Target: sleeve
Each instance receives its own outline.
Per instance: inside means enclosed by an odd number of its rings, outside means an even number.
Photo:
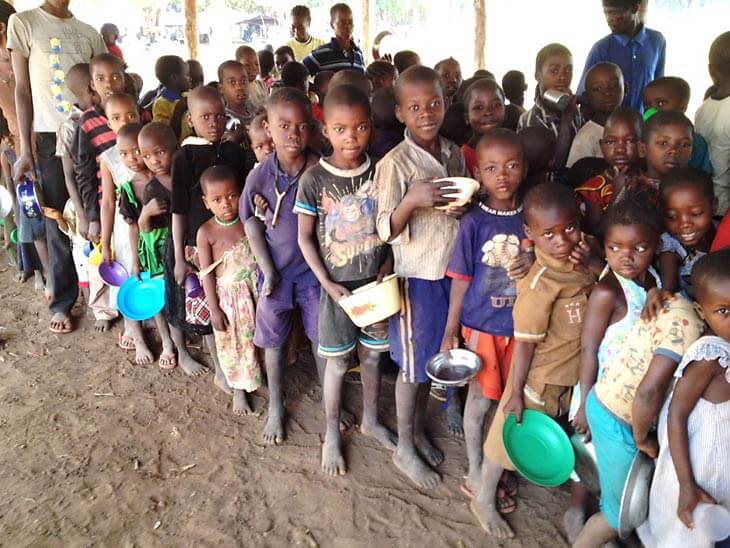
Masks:
[[[320,66],[313,54],[309,53],[308,55],[304,57],[301,61],[305,66],[309,72],[310,76],[313,77],[321,70]]]
[[[726,213],[719,225],[714,239],[712,243],[710,251],[713,252],[730,246],[730,213]]]
[[[73,143],[74,128],[69,119],[67,119],[60,125],[57,133],[56,154],[57,157],[68,158],[72,157],[71,151]]]
[[[663,35],[659,34],[658,47],[658,56],[657,63],[653,79],[660,78],[664,76],[665,69],[666,49],[666,41]]]
[[[190,190],[193,185],[193,171],[192,166],[188,164],[185,146],[174,153],[172,164],[171,172],[172,182],[172,205],[171,209],[173,214],[187,215],[190,211],[190,200],[191,202]]]
[[[673,237],[668,233],[665,232],[661,234],[659,247],[656,253],[673,253],[677,255],[681,258],[684,258],[686,256],[686,252],[679,242]]]
[[[318,216],[318,198],[320,187],[316,174],[312,173],[312,167],[302,175],[300,180],[293,210],[297,214],[301,214],[316,217]]]
[[[259,167],[249,173],[248,177],[247,177],[243,192],[239,200],[239,217],[244,222],[255,215],[256,209],[253,201],[253,197],[257,189],[256,187],[256,183]]]
[[[517,283],[517,296],[513,310],[514,334],[515,339],[522,342],[535,343],[541,342],[546,336],[550,322],[553,306],[559,295],[559,288],[557,284],[552,284],[544,278],[544,268],[535,263],[527,276]]]
[[[391,230],[390,220],[391,216],[404,197],[406,190],[405,176],[399,168],[396,161],[391,158],[385,158],[378,163],[375,170],[374,183],[377,189],[378,207],[376,222],[377,232],[382,241],[387,242],[391,245],[405,244],[409,243],[409,229],[407,224],[401,234],[390,242]]]
[[[665,356],[679,363],[691,345],[700,337],[704,325],[695,314],[688,302],[685,306],[672,306],[665,312],[658,316],[652,335],[656,338],[653,345],[655,349],[654,354]]]
[[[7,49],[19,52],[25,57],[28,58],[30,54],[31,41],[30,30],[24,21],[17,14],[13,14],[9,17],[7,32]]]
[[[473,280],[474,270],[474,254],[475,224],[470,221],[470,217],[467,215],[461,219],[452,255],[446,271],[446,276],[450,278],[459,279],[469,281]]]
[[[682,377],[685,370],[693,361],[711,361],[716,360],[725,370],[725,377],[730,383],[730,347],[726,343],[717,341],[716,337],[702,337],[696,341],[688,348],[675,372],[675,377]]]
[[[75,144],[74,171],[81,199],[88,221],[100,221],[99,202],[99,195],[96,157],[88,135],[82,128],[82,119],[76,129],[74,140]]]
[[[569,154],[568,159],[566,164],[568,168],[572,167],[574,163],[583,158],[592,156],[593,154],[591,143],[587,139],[587,133],[581,128],[577,133],[572,143]]]

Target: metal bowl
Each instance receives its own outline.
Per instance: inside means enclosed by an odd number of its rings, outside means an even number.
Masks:
[[[639,526],[646,520],[648,513],[650,488],[655,466],[654,460],[639,450],[632,462],[630,470],[624,485],[620,504],[619,517],[619,535],[621,539],[625,539]]]
[[[469,382],[478,372],[482,366],[481,360],[477,354],[465,349],[453,349],[448,351],[440,353],[430,358],[426,365],[426,373],[428,377],[434,381],[447,386],[462,386]]]
[[[584,435],[576,432],[570,439],[574,449],[575,455],[575,471],[581,481],[591,493],[598,494],[600,491],[597,466],[595,454],[595,450],[592,443],[584,441]]]

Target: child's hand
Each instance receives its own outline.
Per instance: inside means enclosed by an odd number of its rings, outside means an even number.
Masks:
[[[213,307],[210,307],[211,321],[212,326],[214,330],[219,331],[226,331],[228,327],[228,320],[224,312],[217,306]]]
[[[255,194],[253,198],[254,205],[256,210],[255,212],[257,216],[264,217],[269,207],[267,200],[263,196],[259,194]]]
[[[325,287],[325,289],[335,302],[337,302],[343,298],[350,296],[351,292],[344,287],[336,283],[330,281]]]
[[[458,220],[471,208],[471,203],[463,206],[452,206],[445,210],[444,211],[447,216],[452,217]]]
[[[384,261],[378,269],[377,280],[376,280],[379,284],[385,277],[393,273],[393,269],[394,265],[393,258],[392,254],[388,253],[388,255]]]
[[[141,269],[141,267],[138,261],[139,260],[134,260],[132,265],[130,274],[131,276],[136,278],[141,279],[140,275]]]
[[[507,266],[507,274],[510,280],[515,281],[522,279],[529,271],[534,261],[534,254],[522,251],[516,257],[511,260]]]
[[[261,292],[264,297],[270,296],[280,281],[280,275],[275,270],[268,273],[264,272],[264,280],[262,286]]]
[[[584,404],[583,406],[582,403],[572,421],[572,424],[576,431],[584,436],[583,440],[585,444],[591,440],[591,436],[585,412]]]
[[[98,243],[100,238],[100,221],[90,221],[88,225],[88,229],[87,234],[89,240],[95,243]]]
[[[693,511],[700,502],[710,504],[718,504],[712,497],[696,484],[692,483],[691,485],[684,484],[680,484],[679,489],[679,494],[677,510],[677,515],[687,528],[694,529]]]
[[[80,236],[85,239],[89,239],[88,235],[89,229],[89,223],[84,212],[77,212],[77,231]]]
[[[604,262],[598,249],[593,248],[583,233],[579,242],[576,244],[571,252],[569,259],[573,264],[582,266],[599,276],[604,267]]]
[[[440,352],[445,352],[454,349],[459,348],[459,343],[460,343],[458,335],[455,333],[445,333],[440,347]]]
[[[524,401],[522,395],[515,395],[513,394],[510,398],[505,405],[503,409],[503,413],[505,417],[509,415],[514,415],[517,423],[521,423],[522,416],[524,409]]]
[[[112,257],[111,250],[109,246],[102,245],[101,248],[101,257],[102,263],[106,263],[109,264],[112,262]]]
[[[447,195],[453,193],[453,188],[449,187],[449,183],[444,182],[440,183],[435,183],[430,180],[421,180],[412,183],[409,188],[404,198],[410,201],[415,208],[425,208],[432,207],[445,206],[454,200],[444,197]]]
[[[637,449],[641,451],[653,459],[656,459],[659,450],[658,441],[655,435],[649,435],[643,440],[634,440],[636,445]]]
[[[169,209],[169,205],[166,201],[155,198],[151,200],[142,207],[141,215],[145,215],[147,217],[154,217],[168,213]]]
[[[659,288],[652,288],[647,292],[647,296],[644,307],[641,313],[641,320],[650,321],[656,319],[660,313],[665,312],[669,301],[675,298],[674,294],[667,290]]]
[[[175,264],[174,273],[175,281],[179,286],[184,287],[185,282],[185,278],[190,274],[194,273],[195,271],[194,267],[190,263],[186,261],[176,261]]]

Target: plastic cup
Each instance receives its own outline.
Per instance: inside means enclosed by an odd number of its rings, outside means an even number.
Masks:
[[[18,235],[17,228],[15,229],[13,229],[10,234],[10,240],[12,244],[17,244],[18,242]]]
[[[715,504],[699,503],[695,509],[693,515],[695,524],[695,528],[714,541],[720,541],[730,537],[730,510],[721,505]]]
[[[197,275],[195,274],[188,274],[185,280],[185,289],[186,293],[189,298],[197,298],[203,296],[204,290]]]

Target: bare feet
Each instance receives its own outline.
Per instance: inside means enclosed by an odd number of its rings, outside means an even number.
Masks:
[[[94,331],[98,333],[103,333],[109,330],[111,326],[111,320],[102,320],[100,319],[95,321],[94,326]]]
[[[63,334],[67,334],[73,332],[73,326],[71,317],[68,313],[58,312],[53,314],[50,320],[49,325],[49,329],[52,333]]]
[[[213,381],[216,387],[218,387],[220,390],[229,395],[233,395],[234,393],[233,389],[229,386],[225,377],[223,373],[216,371]]]
[[[571,507],[564,513],[563,520],[563,525],[568,541],[571,545],[576,541],[585,523],[585,514],[584,510],[580,508]]]
[[[331,476],[345,475],[346,469],[344,458],[341,451],[339,435],[326,435],[325,440],[322,446],[322,451],[321,466],[324,472]]]
[[[459,408],[455,405],[449,405],[446,412],[447,428],[450,434],[455,438],[460,440],[464,439],[463,419]]]
[[[135,363],[138,365],[147,365],[152,364],[154,360],[154,356],[147,346],[143,343],[141,344],[137,343],[135,351]]]
[[[340,427],[342,430],[346,430],[350,428],[356,424],[356,419],[354,415],[343,407],[340,413]]]
[[[22,272],[17,273],[16,278],[17,282],[24,283],[28,280],[33,276],[33,274],[25,271],[20,271]]]
[[[189,354],[181,354],[178,358],[178,362],[181,368],[187,376],[198,376],[202,374],[207,371],[207,367],[197,361]]]
[[[270,411],[262,435],[264,443],[268,445],[277,445],[282,444],[285,438],[284,424],[284,411],[282,407],[281,409]]]
[[[235,389],[233,392],[233,411],[234,415],[241,416],[246,416],[251,414],[252,410],[248,401],[247,395],[244,390]]]
[[[361,433],[366,436],[374,438],[379,442],[387,449],[393,451],[396,449],[397,439],[396,435],[378,422],[371,424],[363,423],[360,427]]]
[[[415,436],[415,444],[419,453],[423,458],[431,467],[435,467],[442,463],[444,459],[443,453],[438,449],[428,440],[424,434]]]
[[[499,514],[495,506],[494,496],[490,502],[485,502],[482,498],[481,492],[478,496],[473,498],[470,503],[470,508],[473,514],[475,515],[483,529],[489,534],[500,539],[513,538],[515,534],[509,525]]]
[[[440,475],[431,469],[418,455],[413,449],[409,450],[404,450],[397,448],[392,457],[395,466],[421,489],[431,489],[437,486],[441,481]]]

